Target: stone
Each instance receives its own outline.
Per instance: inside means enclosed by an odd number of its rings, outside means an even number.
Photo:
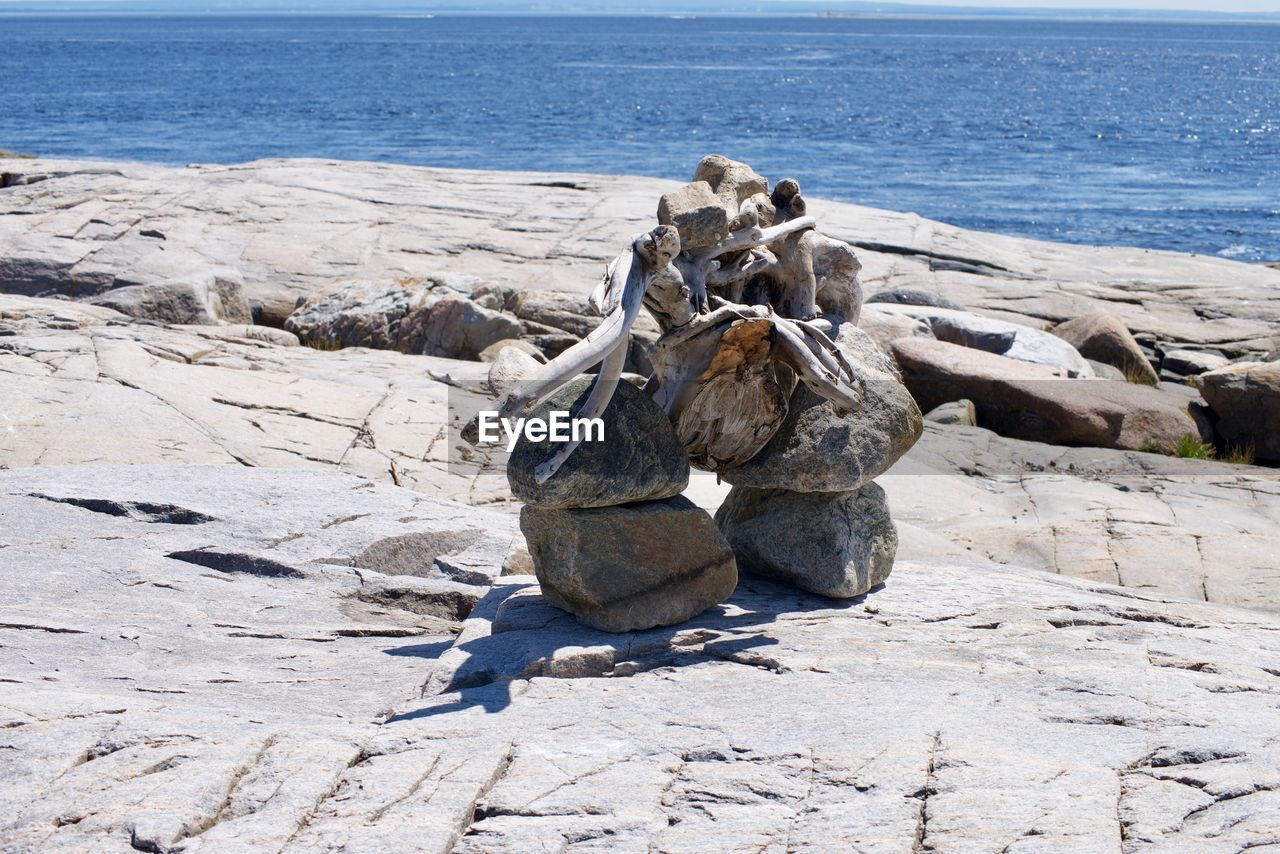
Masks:
[[[556,330],[546,332],[538,331],[531,331],[529,322],[524,322],[525,329],[522,339],[541,351],[549,361],[582,339],[576,336]]]
[[[743,573],[782,581],[819,595],[836,598],[849,598],[862,595],[886,580],[892,568],[898,541],[883,490],[874,483],[866,483],[857,490],[846,492],[802,492],[734,487],[716,514],[716,523],[727,539]]]
[[[706,182],[713,193],[717,195],[726,209],[736,215],[746,201],[758,195],[768,194],[768,182],[748,165],[714,153],[705,157],[699,163],[692,178],[693,183]]]
[[[501,576],[528,575],[535,575],[535,571],[532,558],[525,543],[512,544],[514,545],[504,560],[501,569]]]
[[[726,600],[737,586],[737,569],[732,551],[709,515],[682,496],[659,501],[646,501],[622,506],[559,510],[527,505],[521,512],[520,525],[525,535],[543,596],[553,605],[573,614],[582,624],[605,631],[628,632],[681,623]]]
[[[1093,312],[1057,325],[1052,330],[1053,334],[1070,343],[1084,356],[1114,366],[1135,382],[1154,386],[1159,378],[1128,328],[1114,316],[1105,312]]]
[[[1272,592],[1280,582],[1280,567],[1272,557],[1271,539],[1280,520],[1280,482],[1272,469],[1119,450],[1063,447],[1006,438],[981,428],[943,427],[926,422],[924,436],[892,470],[876,480],[888,494],[900,535],[899,561],[973,557],[1178,597],[1276,612],[1280,606]],[[946,541],[927,543],[930,535]]]
[[[1087,359],[1095,377],[1102,379],[1126,382],[1129,381],[1123,371],[1109,364],[1090,359]]]
[[[512,393],[518,390],[518,384],[533,377],[539,370],[542,363],[520,347],[506,347],[499,352],[496,358],[492,359],[487,377],[487,383],[495,401],[501,403]]]
[[[602,322],[603,318],[589,305],[587,296],[570,292],[532,290],[515,292],[507,301],[507,308],[522,320],[524,329],[522,339],[535,346],[552,358],[589,334]],[[656,323],[645,313],[640,316],[632,329],[626,366],[628,370],[647,375],[653,371],[649,356],[659,335]]]
[[[632,502],[663,499],[678,495],[688,486],[689,470],[688,458],[665,413],[640,389],[629,383],[620,383],[603,415],[604,441],[584,441],[555,474],[542,484],[536,483],[536,469],[553,454],[558,444],[546,440],[533,442],[522,436],[513,450],[507,464],[507,477],[515,499],[543,508],[600,507]],[[546,419],[552,411],[577,413],[589,394],[595,377],[585,376],[572,381],[529,416]]]
[[[245,324],[225,324],[221,325],[181,325],[177,327],[207,339],[240,342],[259,342],[280,347],[299,347],[301,343],[297,336],[287,330],[265,326]]]
[[[881,349],[887,352],[891,349],[891,342],[898,337],[934,337],[928,322],[922,319],[891,312],[881,311],[876,304],[869,300],[863,307],[856,325],[869,335]]]
[[[507,309],[511,300],[520,291],[512,286],[485,280],[472,283],[470,296],[472,300],[483,307],[498,310]]]
[[[1216,352],[1179,349],[1166,352],[1160,362],[1161,370],[1185,377],[1198,375],[1227,366],[1230,362],[1226,357]]]
[[[1067,342],[1039,329],[962,312],[934,311],[929,318],[933,334],[937,339],[998,354],[1014,359],[1061,369],[1070,377],[1092,377],[1092,371],[1086,359]]]
[[[1092,371],[1087,361],[1073,346],[1056,336],[1025,325],[983,316],[964,311],[900,304],[881,304],[882,310],[914,317],[928,322],[933,336],[939,340],[1004,356],[1008,358],[1058,369],[1070,377],[1092,377]]]
[[[863,408],[849,415],[839,415],[831,405],[801,383],[793,393],[786,417],[776,434],[759,453],[738,468],[724,472],[722,478],[731,485],[804,491],[846,491],[855,490],[893,465],[918,439],[922,426],[920,411],[888,360],[866,333],[851,324],[843,324],[838,330],[837,343],[864,378],[865,392]]]
[[[118,287],[91,298],[91,302],[136,318],[172,324],[216,324],[221,323],[246,324],[251,321],[251,314],[238,273],[231,271],[207,271],[178,280]]]
[[[975,407],[972,401],[965,399],[944,403],[932,409],[923,416],[924,420],[930,422],[938,424],[973,427],[978,425]]]
[[[1266,363],[1250,362],[1234,364],[1201,374],[1196,380],[1196,384],[1217,417],[1215,428],[1224,441],[1241,449],[1252,447],[1257,460],[1280,461],[1280,360]]]
[[[423,340],[422,354],[467,360],[477,360],[482,351],[498,341],[519,336],[523,330],[520,322],[511,315],[485,308],[466,298],[445,296],[430,306],[422,316],[421,332]]]
[[[1153,447],[1171,450],[1184,435],[1206,440],[1212,438],[1188,411],[1186,400],[1161,390],[1098,379],[1085,380],[1064,378],[1055,369],[941,341],[904,337],[893,342],[894,354],[910,392],[925,410],[962,398],[973,400],[980,424],[1008,437],[1051,443],[1137,450]]]
[[[682,250],[698,249],[716,244],[727,237],[729,222],[737,211],[731,212],[705,181],[697,181],[661,196],[657,211],[658,223],[674,225],[679,233]]]
[[[585,295],[569,292],[534,290],[516,292],[508,301],[507,308],[520,319],[567,332],[580,338],[585,337],[599,325],[603,318],[591,308]]]
[[[422,353],[426,344],[423,314],[444,294],[460,296],[472,285],[472,280],[454,277],[437,277],[424,280],[405,280],[392,284],[373,282],[350,283],[323,297],[305,301],[286,319],[285,328],[296,334],[304,344],[324,350],[334,350],[346,347],[362,347],[393,350],[408,353]]]
[[[491,363],[497,361],[502,351],[508,348],[516,349],[529,356],[540,364],[546,363],[547,357],[537,346],[527,340],[513,338],[511,339],[503,339],[492,344],[482,350],[478,355],[478,361]]]
[[[866,303],[881,304],[886,303],[891,304],[920,306],[940,308],[958,311],[964,311],[964,307],[955,302],[939,294],[914,288],[895,288],[887,290],[878,291],[867,298]]]

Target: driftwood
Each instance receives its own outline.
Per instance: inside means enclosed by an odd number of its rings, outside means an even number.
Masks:
[[[682,253],[678,230],[669,224],[635,236],[629,247],[611,263],[591,302],[606,318],[590,335],[545,365],[502,404],[502,417],[524,417],[576,376],[599,365],[598,377],[576,417],[593,418],[604,411],[620,380],[632,326],[642,306],[654,316],[663,332],[650,359],[655,369],[644,388],[670,418],[695,467],[722,473],[745,463],[769,441],[782,423],[798,380],[845,412],[861,406],[863,389],[858,373],[827,335],[832,326],[818,311],[855,323],[863,300],[857,275],[860,265],[849,246],[819,234],[794,181],[779,182],[768,206],[748,200],[734,216],[727,236],[711,245]],[[540,483],[553,476],[577,447],[576,441],[561,444],[535,472]]]

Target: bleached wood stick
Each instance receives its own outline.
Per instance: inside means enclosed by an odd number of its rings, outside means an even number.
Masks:
[[[864,390],[861,380],[853,377],[853,384],[847,383],[838,374],[833,374],[817,357],[803,339],[803,333],[794,325],[783,319],[776,319],[774,325],[779,356],[796,371],[799,378],[815,392],[829,400],[839,410],[852,413],[862,406]]]
[[[629,342],[624,340],[617,345],[608,355],[603,362],[598,376],[587,399],[579,411],[574,414],[575,418],[593,419],[598,417],[603,413],[616,390],[625,365]],[[581,439],[572,439],[559,446],[555,452],[535,469],[535,479],[538,484],[544,483],[557,472],[581,443]]]
[[[713,259],[728,253],[762,246],[794,232],[817,227],[814,217],[804,216],[767,228],[751,227],[732,233],[724,240],[717,244],[699,252],[699,256],[705,256]]]
[[[614,306],[601,324],[586,337],[549,362],[527,383],[524,391],[507,399],[501,410],[502,417],[511,417],[526,413],[540,404],[575,377],[602,361],[619,346],[625,344],[643,301],[644,293],[656,272],[651,267],[652,260],[661,260],[671,246],[662,244],[665,233],[656,238],[650,233],[637,236],[630,248],[615,259],[609,270],[609,275],[596,291],[602,301]],[[626,278],[619,283],[618,275],[625,271]],[[670,261],[668,256],[662,267]]]

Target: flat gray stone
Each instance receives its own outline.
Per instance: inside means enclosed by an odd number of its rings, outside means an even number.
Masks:
[[[872,304],[890,304],[923,306],[963,311],[964,307],[953,301],[935,293],[912,288],[898,288],[879,291],[869,296],[866,301]]]
[[[901,337],[920,337],[933,338],[933,333],[927,321],[888,311],[882,311],[879,305],[868,301],[862,308],[856,325],[870,336],[880,348],[886,352],[891,352],[892,340]]]
[[[1066,376],[1084,378],[1093,376],[1092,370],[1084,356],[1065,340],[1040,329],[995,318],[981,316],[971,312],[905,304],[881,304],[885,312],[894,312],[927,321],[935,338],[942,341],[991,353],[1024,362],[1043,365],[1063,371]]]
[[[1109,364],[1090,359],[1087,359],[1093,371],[1095,377],[1102,379],[1124,382],[1129,381],[1123,371]]]
[[[1193,350],[1179,349],[1166,352],[1160,362],[1161,370],[1184,376],[1197,376],[1206,372],[1227,366],[1230,362],[1227,358],[1219,353]]]

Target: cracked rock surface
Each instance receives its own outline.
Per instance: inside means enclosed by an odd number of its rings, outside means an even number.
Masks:
[[[75,302],[0,295],[0,468],[71,464],[184,463],[344,471],[433,496],[514,511],[503,467],[451,453],[449,398],[484,384],[488,365],[356,347],[327,353],[246,335],[266,327],[163,327],[136,323],[107,309]],[[1272,469],[1092,448],[1067,448],[1003,438],[982,428],[926,424],[921,440],[880,479],[899,529],[900,558],[972,557],[1196,599],[1280,610],[1280,569],[1272,554],[1280,533],[1280,480]],[[713,513],[729,489],[700,474],[692,477],[689,496]]]
[[[225,463],[256,467],[338,469],[470,503],[511,500],[502,471],[450,455],[448,399],[465,382],[483,383],[488,365],[356,347],[329,353],[236,334],[237,327],[167,327],[127,323],[127,318],[102,307],[0,294],[0,468],[83,463]]]
[[[0,279],[10,293],[86,297],[112,288],[165,281],[213,268],[239,271],[247,298],[260,318],[281,324],[300,296],[325,296],[351,280],[383,281],[457,273],[519,287],[589,292],[618,248],[653,221],[655,199],[682,186],[675,182],[635,177],[429,169],[397,165],[297,159],[177,168],[150,165],[13,158],[0,160],[11,185],[0,191]],[[1237,355],[1274,350],[1280,316],[1280,270],[1215,258],[1130,248],[1072,246],[969,231],[909,214],[809,199],[809,210],[823,225],[824,233],[853,245],[863,266],[860,278],[867,292],[917,289],[982,314],[1042,328],[1098,310],[1110,312],[1146,344],[1174,341]]]
[[[1280,688],[1280,622],[1270,615],[1172,599],[972,560],[899,561],[887,583],[866,597],[838,603],[761,581],[745,580],[731,600],[680,626],[616,636],[587,628],[543,601],[531,576],[503,577],[485,591],[462,622],[412,607],[460,584],[446,577],[405,577],[358,566],[379,543],[410,534],[434,535],[441,558],[479,549],[477,529],[495,555],[514,532],[511,518],[333,472],[258,471],[236,466],[81,467],[0,472],[0,569],[8,595],[0,614],[0,840],[12,851],[312,851],[759,850],[1233,851],[1280,842],[1280,752],[1274,707]],[[400,601],[360,596],[368,588],[399,591]]]
[[[1280,529],[1280,478],[1270,469],[1115,450],[1059,447],[1004,438],[981,428],[926,424],[923,438],[895,468],[877,481],[885,488],[900,537],[900,556],[969,555],[1137,589],[1280,612],[1280,566],[1272,545]]]

